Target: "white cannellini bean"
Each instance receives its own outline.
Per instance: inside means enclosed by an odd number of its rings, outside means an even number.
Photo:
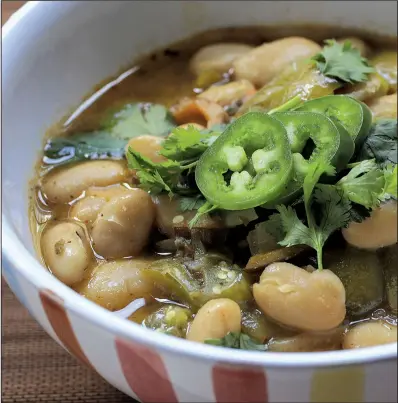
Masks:
[[[148,193],[140,189],[132,189],[122,195],[116,196],[104,205],[93,225],[91,235],[94,249],[97,253],[105,258],[118,258],[138,255],[146,245],[148,241],[150,232],[155,216],[155,209],[152,201]]]
[[[253,293],[256,303],[265,314],[279,323],[294,328],[306,331],[321,331],[333,329],[342,323],[346,315],[345,300],[345,289],[340,279],[329,270],[317,270],[311,273],[290,263],[278,262],[270,265],[265,268],[258,283],[253,285]]]
[[[382,205],[378,208],[372,211],[371,216],[360,223],[351,222],[348,227],[342,229],[342,234],[345,240],[351,245],[360,249],[374,250],[380,248],[392,245],[397,243],[397,233],[398,229],[397,220],[397,201],[392,201]]]
[[[209,301],[199,309],[188,331],[187,339],[192,341],[203,342],[207,339],[216,338],[221,338],[225,336],[230,332],[240,332],[241,328],[241,311],[239,305],[235,302],[229,299],[221,298]]]
[[[214,71],[220,73],[227,72],[232,65],[232,63],[236,58],[245,54],[253,48],[253,46],[240,43],[217,43],[212,45],[204,46],[195,53],[190,62],[190,68],[194,74],[199,75],[205,71]]]
[[[66,204],[77,198],[87,189],[92,186],[107,186],[124,181],[129,175],[125,162],[119,161],[88,161],[69,167],[55,170],[44,177],[42,181],[42,190],[47,200],[52,203]]]
[[[368,321],[357,324],[351,327],[345,335],[343,342],[343,349],[348,349],[370,347],[372,346],[397,342],[397,327],[390,324],[384,321],[381,320],[377,321]]]
[[[128,260],[117,260],[100,264],[92,272],[90,277],[75,287],[76,291],[83,295],[87,298],[112,311],[120,310],[136,299],[149,297],[152,290],[152,285],[144,280],[141,275],[141,270],[147,267],[152,260],[150,259],[130,259]]]
[[[270,81],[286,67],[294,62],[311,57],[320,51],[321,47],[316,43],[308,39],[300,37],[288,37],[267,43],[255,48],[249,52],[240,57],[235,59],[233,63],[234,74],[236,79],[246,79],[259,88]]]
[[[84,277],[84,273],[90,262],[92,255],[90,247],[83,228],[79,224],[68,222],[62,222],[51,227],[44,231],[41,240],[41,248],[44,259],[50,270],[56,277],[67,285],[72,285],[81,281]]]

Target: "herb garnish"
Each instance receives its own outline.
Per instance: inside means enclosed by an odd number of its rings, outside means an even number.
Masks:
[[[108,132],[102,131],[97,132],[79,133],[65,137],[56,137],[49,140],[44,148],[44,155],[43,162],[50,165],[59,165],[74,162],[95,159],[120,159],[124,158],[124,148],[127,142],[127,139],[116,138]]]
[[[366,58],[362,57],[358,49],[352,47],[351,43],[348,40],[341,44],[332,39],[330,39],[325,41],[325,46],[322,51],[312,58],[320,72],[325,76],[337,79],[346,83],[352,84],[367,81],[369,74],[375,71],[369,64]]]
[[[136,104],[127,104],[120,110],[113,114],[111,118],[104,119],[101,123],[101,127],[110,131],[112,135],[118,138],[125,138],[130,139],[142,135],[164,136],[170,133],[175,126],[174,120],[167,108],[162,105],[154,104],[145,104],[140,103]]]
[[[376,162],[383,167],[391,163],[397,165],[397,152],[398,154],[397,145],[398,141],[397,130],[397,119],[378,119],[372,126],[368,136],[358,154],[358,160],[375,159]]]
[[[216,346],[226,347],[229,348],[246,350],[265,351],[267,350],[267,345],[259,343],[252,338],[248,335],[241,333],[229,332],[225,337],[217,339],[208,339],[203,342],[206,344],[210,344]]]

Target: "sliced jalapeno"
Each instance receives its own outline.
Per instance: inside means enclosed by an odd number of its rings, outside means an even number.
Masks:
[[[306,102],[295,110],[300,111],[316,112],[323,114],[342,125],[348,132],[351,136],[353,140],[357,145],[363,142],[369,132],[372,121],[372,115],[370,110],[365,104],[350,97],[342,95],[331,95],[311,100]]]
[[[311,112],[284,112],[272,114],[277,119],[285,126],[288,136],[292,152],[295,153],[302,153],[309,139],[311,139],[315,147],[308,159],[309,164],[320,160],[329,162],[339,170],[345,167],[351,158],[354,152],[354,143],[349,133],[336,121],[334,122],[327,117],[319,113]],[[304,172],[299,172],[303,177],[306,169],[306,161],[298,155],[296,157],[295,166]]]
[[[239,118],[226,129],[223,133],[201,157],[196,168],[196,182],[201,192],[210,203],[222,209],[229,210],[240,210],[255,207],[277,198],[285,185],[291,178],[293,165],[289,142],[284,126],[277,120],[266,114],[259,112],[250,112]]]
[[[300,196],[302,192],[302,186],[309,164],[321,160],[329,162],[339,170],[343,169],[349,161],[353,155],[355,146],[351,136],[338,121],[334,121],[319,113],[295,111],[293,112],[285,112],[272,114],[274,117],[282,122],[286,129],[293,154],[293,172],[291,180],[285,186],[278,198],[270,202],[265,203],[261,206],[272,210],[276,205],[289,203]],[[304,152],[308,140],[312,140],[315,147],[307,161],[300,153]]]

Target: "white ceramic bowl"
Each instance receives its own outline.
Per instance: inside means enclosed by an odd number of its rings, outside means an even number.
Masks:
[[[262,353],[225,349],[193,343],[153,332],[122,319],[80,296],[53,277],[37,260],[28,224],[28,183],[41,147],[43,132],[73,106],[97,83],[130,62],[138,55],[158,48],[203,30],[223,26],[258,25],[281,23],[313,22],[363,28],[396,36],[397,22],[397,3],[392,1],[363,2],[317,1],[240,2],[210,1],[130,1],[31,2],[15,14],[4,27],[2,40],[3,130],[2,155],[3,167],[3,273],[14,293],[46,331],[66,349],[92,367],[111,384],[127,394],[145,402],[260,402],[349,402],[397,402],[397,344],[392,344],[359,350],[299,354],[283,353]]]

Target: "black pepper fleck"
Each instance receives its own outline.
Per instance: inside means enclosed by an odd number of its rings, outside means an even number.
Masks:
[[[164,52],[164,56],[171,57],[178,57],[180,54],[181,53],[177,50],[169,49],[165,49]]]

